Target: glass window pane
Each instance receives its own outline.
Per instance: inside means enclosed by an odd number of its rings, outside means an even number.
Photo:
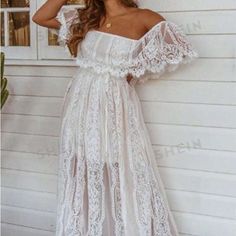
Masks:
[[[29,12],[10,12],[12,13],[8,13],[9,34],[9,45],[12,46],[30,46],[30,37]]]
[[[4,15],[5,14],[1,13],[1,46],[4,46],[5,44],[5,37],[4,22]]]
[[[17,7],[29,7],[30,3],[30,0],[1,0],[1,6],[2,8]]]
[[[60,45],[57,43],[57,39],[58,39],[57,35],[53,32],[55,30],[49,29],[48,32],[48,45],[52,46],[56,46]]]

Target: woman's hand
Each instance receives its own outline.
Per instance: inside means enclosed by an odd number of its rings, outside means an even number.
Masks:
[[[32,19],[35,23],[40,25],[44,27],[51,28],[59,29],[60,28],[60,24],[55,18],[60,9],[67,1],[68,0],[47,0],[47,2],[42,5],[35,13],[32,18]]]

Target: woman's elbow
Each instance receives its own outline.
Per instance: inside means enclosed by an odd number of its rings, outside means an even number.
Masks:
[[[39,15],[35,14],[32,16],[32,21],[37,24],[40,24],[41,25],[43,21],[41,20],[43,19],[39,19],[41,18],[37,16]]]
[[[60,28],[60,24],[55,18],[51,19],[46,19],[39,16],[35,13],[32,17],[32,21],[39,25],[43,27],[52,28],[58,29]]]
[[[48,20],[44,18],[36,13],[32,16],[32,21],[37,24],[41,26],[47,27],[48,25]]]

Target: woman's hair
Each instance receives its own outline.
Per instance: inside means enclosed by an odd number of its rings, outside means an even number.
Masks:
[[[81,9],[78,9],[78,11],[80,22],[76,24],[72,24],[71,28],[70,29],[72,33],[72,37],[68,40],[67,44],[69,49],[72,56],[76,57],[79,43],[83,40],[87,32],[91,29],[95,29],[99,28],[99,24],[102,17],[106,15],[105,5],[104,4],[104,0],[84,0],[85,8]],[[134,7],[138,8],[138,6],[135,2],[135,0],[120,0],[122,4],[123,4],[128,7]]]

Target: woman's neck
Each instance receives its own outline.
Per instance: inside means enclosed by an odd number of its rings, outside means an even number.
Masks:
[[[111,17],[116,16],[121,14],[126,13],[127,9],[127,7],[122,4],[121,1],[117,0],[104,0],[104,1],[106,12],[107,17]]]

